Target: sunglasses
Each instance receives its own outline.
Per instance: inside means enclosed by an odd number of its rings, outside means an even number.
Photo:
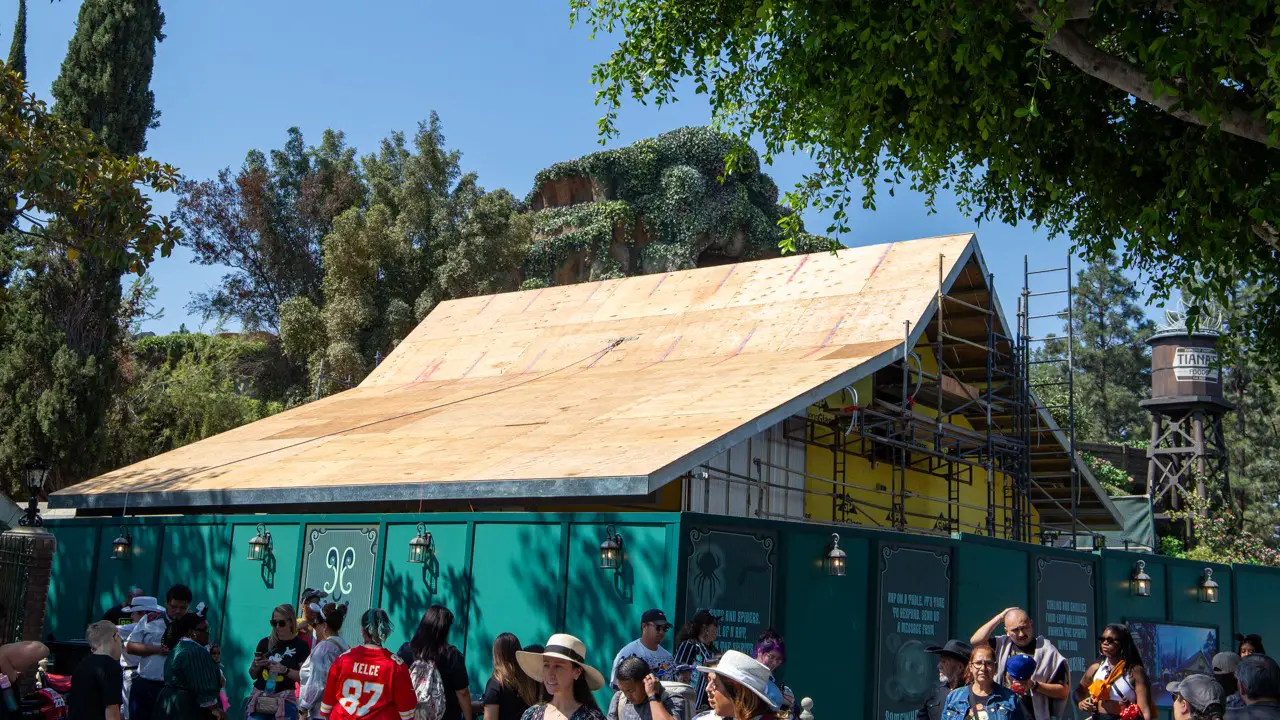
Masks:
[[[1100,644],[1104,644],[1119,643],[1120,639],[1115,637],[1107,636],[1099,636],[1098,640]]]
[[[277,628],[286,627],[289,625],[288,621],[282,620],[274,620],[270,621],[272,626]]]

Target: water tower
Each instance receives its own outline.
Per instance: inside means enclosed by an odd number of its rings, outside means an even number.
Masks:
[[[1185,497],[1192,493],[1203,499],[1208,499],[1210,486],[1224,491],[1227,486],[1227,457],[1223,429],[1223,415],[1235,406],[1223,400],[1221,367],[1217,347],[1221,322],[1202,317],[1195,331],[1187,330],[1185,310],[1166,311],[1166,323],[1147,341],[1152,349],[1152,398],[1141,403],[1152,415],[1147,486],[1148,494],[1157,512],[1181,509]]]

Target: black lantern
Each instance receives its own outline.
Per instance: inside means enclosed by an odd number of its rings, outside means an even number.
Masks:
[[[1141,597],[1150,597],[1152,589],[1152,580],[1150,576],[1145,573],[1145,561],[1139,559],[1135,564],[1130,584],[1132,596]]]
[[[1199,585],[1199,589],[1200,601],[1204,603],[1217,603],[1219,596],[1219,585],[1212,578],[1213,572],[1211,568],[1205,568],[1203,577]]]
[[[623,537],[615,531],[614,527],[611,525],[606,527],[606,537],[600,546],[600,569],[615,570],[620,569],[623,553]]]
[[[846,573],[846,568],[847,554],[839,546],[839,537],[838,533],[832,533],[831,545],[824,558],[824,565],[827,571],[828,575],[835,577],[843,577]]]
[[[416,564],[424,564],[431,553],[433,549],[433,538],[431,533],[425,531],[425,527],[423,523],[417,523],[417,534],[409,543],[409,553],[408,562]]]
[[[19,518],[19,526],[39,527],[43,525],[43,521],[39,514],[38,505],[39,494],[45,483],[49,471],[46,465],[38,460],[32,460],[24,469],[24,479],[29,495],[28,505],[25,515]]]
[[[251,561],[264,561],[270,551],[271,533],[265,530],[264,524],[258,524],[256,528],[257,532],[255,536],[249,540],[249,550],[247,559]]]
[[[1042,527],[1040,531],[1040,541],[1042,546],[1051,547],[1056,546],[1058,538],[1060,537],[1060,532],[1054,528]]]
[[[132,540],[131,533],[126,527],[121,526],[119,535],[113,540],[112,547],[112,559],[119,560],[123,560],[128,559],[132,545]]]

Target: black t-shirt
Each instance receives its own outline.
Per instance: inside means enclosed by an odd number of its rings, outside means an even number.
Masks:
[[[989,715],[986,707],[990,699],[990,695],[981,695],[974,691],[971,684],[968,693],[969,707],[970,709],[968,717],[983,720]],[[978,709],[981,704],[982,710]]]
[[[451,645],[447,645],[441,655],[437,670],[441,677],[445,692],[446,708],[442,720],[460,720],[464,717],[456,691],[469,689],[469,681],[463,656],[457,648]],[[410,643],[406,642],[400,648],[398,654],[411,668],[414,661],[414,655]]]
[[[108,656],[94,653],[88,656],[77,665],[72,675],[72,688],[68,699],[69,711],[69,720],[102,720],[106,709],[114,705],[122,705],[123,674],[119,661]]]
[[[103,619],[117,625],[121,624],[125,621],[131,619],[131,614],[123,611],[124,605],[118,605],[106,611],[103,616]]]
[[[278,657],[278,661],[288,669],[298,671],[309,655],[310,648],[300,635],[285,643],[278,643],[273,651],[267,651],[269,638],[263,638],[257,645],[256,652],[261,653],[268,656],[268,660]],[[275,691],[279,692],[294,689],[296,682],[292,679],[287,677],[282,680],[277,680]],[[254,687],[259,690],[266,690],[266,681],[260,672],[254,682]]]
[[[499,709],[498,720],[519,720],[528,706],[515,689],[503,687],[495,678],[491,677],[486,685],[481,702],[485,705],[497,705]]]

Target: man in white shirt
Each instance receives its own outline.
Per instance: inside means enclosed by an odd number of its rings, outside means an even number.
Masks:
[[[129,720],[151,720],[154,706],[159,693],[164,685],[164,661],[169,649],[162,642],[169,623],[186,614],[192,599],[192,591],[186,585],[175,585],[166,593],[166,602],[162,612],[153,612],[137,624],[128,639],[125,651],[139,658],[137,669],[131,682]],[[156,599],[139,597],[131,607],[141,606],[143,600],[148,600],[153,607]]]
[[[164,613],[164,608],[159,606],[155,598],[141,595],[139,590],[139,594],[131,594],[130,602],[121,607],[121,611],[127,614],[128,623],[118,625],[118,633],[123,645],[127,645],[130,637],[139,624],[147,620],[148,615]],[[121,707],[121,714],[124,720],[130,720],[129,707],[130,692],[133,678],[136,673],[141,658],[123,651],[120,658],[123,676],[123,703]]]
[[[610,686],[615,690],[619,689],[616,683],[616,675],[619,664],[628,657],[639,657],[648,664],[654,676],[659,680],[666,680],[667,673],[675,665],[672,653],[660,645],[672,626],[663,611],[658,609],[652,609],[643,613],[640,638],[624,646],[614,660],[610,677]]]

